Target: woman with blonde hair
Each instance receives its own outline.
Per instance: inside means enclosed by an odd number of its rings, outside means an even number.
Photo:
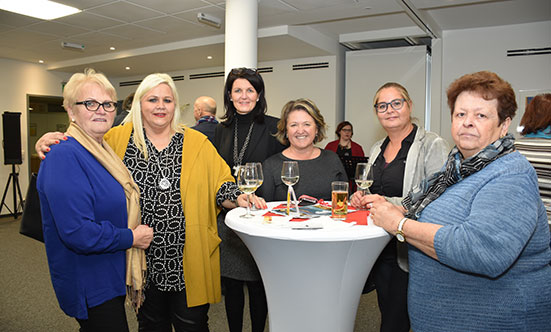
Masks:
[[[326,126],[323,116],[314,102],[305,98],[287,102],[282,110],[280,119],[277,126],[278,130],[276,137],[282,144],[289,145],[285,150],[270,157],[263,164],[264,182],[257,193],[268,201],[286,200],[287,194],[287,186],[281,181],[281,170],[284,161],[298,161],[300,178],[298,183],[293,186],[297,196],[306,194],[319,199],[331,200],[331,181],[348,181],[344,168],[337,154],[331,151],[319,148],[314,145],[325,138]]]
[[[375,202],[388,201],[399,206],[404,196],[413,188],[420,184],[422,180],[431,174],[440,170],[445,161],[449,148],[445,140],[434,133],[426,131],[412,122],[412,111],[413,103],[407,90],[401,84],[394,82],[388,82],[378,89],[373,99],[374,111],[382,127],[387,132],[387,137],[377,142],[372,146],[369,160],[373,165],[374,183],[369,189],[371,194],[365,195],[360,191],[356,192],[351,199],[351,204],[357,207],[368,207]],[[408,332],[410,327],[407,308],[407,290],[408,284],[407,247],[393,238],[383,250],[372,269],[369,279],[373,281],[375,285],[381,317],[380,332]]]
[[[46,251],[53,285],[60,307],[66,314],[77,319],[82,331],[128,331],[124,303],[125,294],[128,286],[130,297],[138,306],[144,285],[143,274],[145,270],[143,249],[147,248],[153,236],[153,229],[140,223],[139,189],[125,166],[103,138],[105,133],[111,128],[116,108],[116,91],[104,75],[89,69],[82,73],[75,73],[65,86],[63,94],[63,105],[69,116],[71,122],[67,132],[72,137],[52,149],[47,160],[42,161],[36,186],[40,197]]]
[[[168,74],[157,73],[146,76],[137,89],[129,115],[122,125],[111,129],[106,136],[107,141],[129,169],[141,192],[142,223],[154,228],[153,240],[150,247],[146,252],[147,269],[145,292],[145,300],[138,313],[139,331],[167,331],[173,327],[175,331],[208,331],[208,311],[210,303],[221,301],[219,242],[216,218],[222,207],[229,208],[248,205],[245,195],[238,190],[228,166],[205,136],[194,130],[182,125],[178,104],[178,94],[172,78]]]

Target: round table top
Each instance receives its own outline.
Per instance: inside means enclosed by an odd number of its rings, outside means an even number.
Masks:
[[[334,220],[327,216],[322,216],[302,221],[290,221],[291,217],[287,216],[273,216],[266,218],[263,216],[272,208],[285,202],[268,202],[268,209],[251,211],[255,218],[241,218],[240,216],[246,213],[246,208],[235,208],[227,213],[225,221],[226,225],[232,229],[239,232],[254,236],[286,240],[315,241],[342,241],[359,240],[387,236],[391,236],[382,228],[374,225],[368,216],[368,225],[358,225],[342,221]]]

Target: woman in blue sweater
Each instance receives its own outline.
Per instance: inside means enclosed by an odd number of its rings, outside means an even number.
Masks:
[[[140,225],[139,190],[125,166],[103,139],[104,134],[110,129],[114,119],[117,99],[115,90],[105,76],[92,70],[74,74],[64,88],[64,107],[72,121],[67,132],[71,137],[52,147],[47,160],[42,161],[37,182],[43,220],[44,239],[53,287],[61,309],[69,316],[77,318],[81,332],[100,331],[128,331],[124,303],[127,287],[131,299],[139,305],[143,284],[143,275],[145,271],[145,255],[143,250],[149,246],[153,236],[153,230],[145,225]]]
[[[494,73],[484,71],[463,76],[451,84],[447,92],[452,119],[452,136],[456,145],[450,153],[445,167],[409,193],[402,203],[406,211],[387,202],[375,203],[371,211],[374,222],[409,245],[409,271],[408,308],[412,330],[425,332],[438,331],[549,331],[551,327],[551,259],[550,238],[545,209],[538,192],[537,178],[534,170],[523,156],[514,150],[514,138],[506,133],[517,108],[514,91],[509,84]]]

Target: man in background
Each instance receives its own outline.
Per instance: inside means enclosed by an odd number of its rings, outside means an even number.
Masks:
[[[197,123],[192,128],[197,130],[206,135],[211,142],[213,142],[214,136],[215,128],[218,123],[216,119],[216,103],[214,99],[208,96],[201,96],[195,100],[194,107],[194,116]]]

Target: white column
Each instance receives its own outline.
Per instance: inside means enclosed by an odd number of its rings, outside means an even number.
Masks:
[[[258,24],[258,5],[257,0],[226,0],[225,31],[225,78],[231,69],[240,67],[257,68],[257,46]]]

